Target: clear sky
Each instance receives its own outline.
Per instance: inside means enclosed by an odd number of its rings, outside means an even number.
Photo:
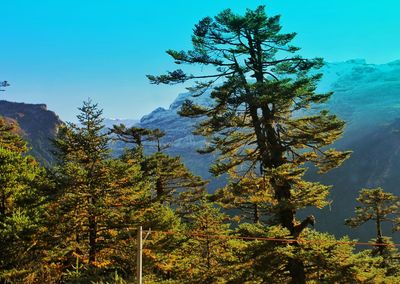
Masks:
[[[320,56],[331,62],[343,61],[356,58],[364,58],[370,63],[385,63],[400,59],[400,0],[271,0],[267,1],[243,0],[152,0],[0,0],[0,80],[8,80],[11,85],[6,92],[0,94],[1,98],[12,101],[47,104],[50,109],[58,113],[63,120],[74,121],[77,109],[89,96],[104,109],[104,116],[112,118],[139,118],[159,106],[167,107],[179,93],[184,91],[184,86],[158,86],[149,84],[144,74],[158,74],[175,68],[164,51],[168,49],[186,49],[190,47],[190,38],[193,26],[203,17],[212,16],[228,7],[240,13],[247,8],[254,8],[261,4],[267,6],[267,11],[270,15],[281,14],[284,31],[299,33],[295,43],[301,47],[303,56]]]

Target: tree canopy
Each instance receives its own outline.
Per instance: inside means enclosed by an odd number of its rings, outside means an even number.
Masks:
[[[203,19],[195,26],[192,37],[192,51],[167,51],[176,64],[208,66],[202,74],[189,74],[180,69],[159,76],[147,75],[151,83],[158,84],[172,84],[181,83],[191,80],[195,81],[195,86],[191,88],[195,96],[202,96],[207,88],[212,88],[211,97],[214,103],[211,107],[198,106],[188,99],[182,106],[180,114],[191,117],[206,117],[196,128],[196,133],[209,137],[210,145],[200,151],[207,153],[216,151],[219,155],[217,162],[210,169],[213,174],[218,175],[229,172],[235,173],[232,183],[236,183],[250,174],[255,174],[263,178],[264,184],[258,191],[269,191],[275,201],[268,204],[274,207],[273,222],[287,228],[292,236],[296,237],[307,224],[302,222],[299,227],[296,218],[296,211],[302,208],[313,206],[320,208],[326,205],[329,187],[322,184],[304,181],[305,163],[314,164],[322,174],[339,165],[350,156],[350,151],[339,151],[328,147],[343,134],[344,122],[326,110],[317,110],[318,106],[327,101],[332,93],[320,93],[316,91],[318,81],[322,76],[316,71],[324,64],[321,58],[305,59],[298,54],[299,48],[290,44],[296,33],[281,33],[280,16],[268,16],[263,5],[254,10],[247,10],[244,15],[236,15],[229,8],[213,18],[207,17]],[[294,283],[304,283],[305,279],[302,263],[289,262],[289,266]]]
[[[264,5],[238,16],[228,9],[213,17],[206,17],[195,26],[192,37],[193,49],[186,51],[167,51],[178,65],[198,65],[203,72],[191,74],[179,69],[160,76],[147,76],[153,84],[194,83],[190,88],[193,96],[210,96],[211,103],[204,106],[187,99],[180,110],[180,115],[199,118],[195,133],[206,136],[208,141],[200,153],[213,153],[216,159],[209,169],[215,176],[224,175],[227,182],[211,193],[206,190],[207,181],[191,172],[180,157],[172,155],[163,130],[119,125],[106,129],[103,123],[102,110],[90,100],[84,102],[77,117],[79,122],[62,124],[54,141],[57,163],[44,168],[28,153],[29,148],[20,129],[13,119],[0,118],[0,283],[133,283],[139,279],[135,276],[138,256],[143,255],[142,273],[146,283],[400,283],[398,250],[382,223],[392,223],[392,234],[399,229],[399,197],[380,188],[361,190],[354,216],[345,222],[354,228],[373,221],[376,226],[376,238],[367,243],[318,231],[314,228],[317,218],[312,215],[307,216],[300,210],[321,208],[328,204],[330,186],[305,179],[306,170],[324,173],[339,166],[352,152],[335,150],[332,145],[341,137],[346,123],[323,108],[332,93],[318,93],[317,87],[323,62],[320,58],[307,59],[299,56],[299,48],[290,45],[296,33],[282,33],[279,16],[267,15]],[[124,145],[123,153],[110,150],[113,139]],[[9,84],[2,82],[0,89]],[[371,247],[358,249],[360,245]]]

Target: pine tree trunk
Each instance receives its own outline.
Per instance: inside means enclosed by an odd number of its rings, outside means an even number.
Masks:
[[[96,261],[96,248],[97,230],[97,226],[96,217],[93,211],[94,203],[94,198],[90,196],[89,203],[90,205],[88,223],[89,221],[89,263],[92,263]]]
[[[258,205],[256,204],[254,204],[254,220],[253,220],[255,224],[259,222],[260,216],[259,217],[260,213],[259,215]]]
[[[277,168],[285,163],[284,156],[284,149],[282,148],[272,123],[270,123],[273,118],[273,114],[265,107],[262,108],[263,119],[264,123],[262,124],[258,116],[258,112],[256,107],[250,107],[250,112],[257,141],[257,145],[260,151],[262,164],[262,168]],[[304,265],[302,262],[296,259],[289,259],[288,264],[288,268],[290,275],[292,284],[301,284],[306,283],[306,279]],[[294,224],[295,214],[294,209],[282,207],[277,213],[279,222],[281,225],[289,230],[293,237],[295,234]],[[272,180],[274,191],[275,189],[275,197],[280,204],[285,204],[290,199],[291,195],[290,191],[291,185],[286,183],[282,185],[277,180]],[[298,244],[293,244],[294,246],[298,246]]]
[[[91,215],[89,218],[89,262],[92,263],[96,261],[96,245],[97,229],[97,225],[95,216]]]
[[[379,210],[377,208],[377,217],[376,221],[377,233],[377,243],[380,244],[383,244],[382,232],[381,227],[381,218]],[[378,247],[378,249],[379,255],[383,256],[384,252],[384,246],[380,245]]]
[[[290,284],[305,284],[306,282],[306,278],[304,269],[304,265],[301,261],[294,259],[289,259],[288,266],[291,278]]]
[[[288,268],[290,275],[291,279],[290,284],[302,284],[306,283],[306,278],[304,266],[303,262],[299,260],[295,259],[288,259]],[[287,208],[282,208],[278,214],[279,220],[281,225],[282,225],[289,230],[292,236],[298,235],[298,232],[295,232],[294,222],[295,214],[294,210]],[[277,197],[279,201],[283,201],[290,197],[290,184],[285,186],[276,186],[277,192]],[[292,246],[298,247],[297,243],[292,244]]]
[[[301,261],[294,259],[289,259],[288,264],[288,268],[290,275],[292,284],[301,284],[306,283],[306,279],[304,265]],[[262,153],[263,162],[263,166],[267,168],[272,166],[276,168],[283,164],[282,151],[279,145],[276,144],[276,139],[274,139],[268,143],[271,144],[272,143],[274,149],[271,150],[271,157],[269,157],[268,152]],[[284,207],[279,209],[278,216],[278,220],[281,225],[289,230],[292,236],[295,236],[294,223],[295,211],[289,208]],[[273,181],[275,190],[275,196],[277,200],[281,203],[285,204],[287,200],[291,198],[290,189],[291,188],[289,184],[283,185],[279,185],[277,181]],[[260,133],[257,136],[257,140],[266,141],[265,136]],[[272,129],[269,129],[268,133],[272,133]],[[266,152],[266,147],[260,147],[260,150],[264,148]],[[256,133],[257,135],[257,128],[255,127]]]
[[[162,199],[161,198],[164,192],[162,179],[161,178],[157,178],[156,183],[156,194],[158,199]]]
[[[1,217],[4,218],[6,213],[6,199],[5,194],[2,194],[1,199],[0,214]]]

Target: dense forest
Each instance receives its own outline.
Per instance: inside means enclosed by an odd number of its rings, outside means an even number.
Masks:
[[[322,75],[317,72],[324,65],[321,58],[306,59],[299,55],[299,48],[291,45],[296,33],[281,33],[280,16],[267,16],[265,7],[261,6],[240,16],[227,9],[216,16],[203,18],[194,28],[192,38],[193,49],[188,51],[167,51],[176,64],[200,71],[196,75],[178,69],[163,75],[148,75],[151,84],[174,84],[190,82],[193,96],[200,96],[211,89],[212,106],[204,107],[186,99],[180,110],[179,115],[200,119],[194,133],[207,137],[207,142],[199,153],[213,153],[217,158],[209,168],[214,176],[227,176],[227,183],[212,194],[207,192],[207,181],[193,174],[178,157],[169,156],[166,150],[170,145],[162,143],[163,130],[116,125],[112,128],[104,127],[102,111],[95,102],[88,100],[79,108],[78,124],[68,123],[61,126],[54,141],[54,164],[42,165],[28,154],[29,145],[20,137],[19,125],[2,117],[0,126],[0,283],[132,283],[137,281],[139,265],[144,283],[400,283],[400,255],[390,236],[400,229],[400,198],[379,188],[360,189],[354,214],[342,222],[351,227],[374,223],[376,238],[369,240],[353,240],[348,237],[338,239],[333,235],[315,230],[316,217],[304,214],[304,209],[329,206],[328,194],[332,186],[306,180],[303,176],[311,166],[322,174],[340,166],[351,154],[351,149],[342,152],[331,147],[342,136],[346,122],[321,107],[333,93],[317,93],[317,85]],[[127,146],[120,156],[113,155],[110,145],[117,140]],[[3,82],[0,86],[5,90],[9,83]]]

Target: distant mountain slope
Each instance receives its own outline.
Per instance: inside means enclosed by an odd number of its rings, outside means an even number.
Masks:
[[[344,137],[336,143],[335,148],[354,150],[353,156],[340,167],[324,175],[318,175],[311,168],[306,178],[333,185],[331,193],[332,206],[314,212],[317,216],[317,229],[329,231],[338,235],[347,234],[366,240],[372,236],[373,226],[362,227],[357,230],[352,230],[343,225],[344,219],[352,216],[356,203],[355,198],[361,188],[379,186],[400,196],[400,61],[379,65],[368,64],[362,60],[351,60],[346,62],[327,64],[323,69],[324,76],[319,85],[319,91],[334,91],[332,99],[322,107],[338,115],[347,122]],[[206,142],[205,137],[195,136],[191,133],[198,120],[180,117],[177,112],[185,99],[191,99],[202,105],[212,104],[208,93],[200,97],[192,98],[190,92],[178,96],[168,109],[158,108],[142,118],[137,125],[150,128],[159,128],[167,132],[163,142],[171,144],[168,152],[173,155],[180,155],[186,164],[193,172],[211,180],[210,191],[224,184],[224,180],[212,178],[208,172],[209,165],[215,157],[196,153],[196,149],[201,148]],[[18,122],[25,137],[33,148],[32,153],[42,161],[52,161],[49,149],[51,145],[48,139],[55,136],[58,126],[62,123],[55,113],[47,110],[46,106],[0,101],[0,114]],[[106,120],[107,127],[121,123],[131,126],[136,121],[128,120]],[[113,146],[117,155],[125,145],[116,142]]]
[[[353,150],[354,154],[343,166],[325,175],[317,175],[311,169],[306,177],[333,185],[331,197],[333,205],[315,213],[320,216],[317,225],[319,229],[341,234],[347,234],[364,239],[371,237],[371,227],[363,227],[358,230],[351,230],[343,225],[344,219],[352,216],[354,207],[356,203],[355,198],[362,187],[383,186],[385,190],[400,194],[400,138],[400,73],[400,61],[380,65],[368,64],[363,60],[351,60],[344,62],[327,64],[322,70],[324,76],[319,85],[319,91],[334,91],[332,98],[322,107],[338,115],[347,122],[344,137],[335,144],[336,148]],[[207,105],[212,103],[209,97],[209,93],[199,97],[193,98],[189,92],[178,96],[168,109],[158,108],[142,118],[139,125],[152,128],[160,128],[166,132],[165,142],[171,143],[170,153],[181,156],[189,168],[206,178],[211,178],[208,172],[208,166],[214,157],[199,155],[194,151],[204,145],[205,138],[192,135],[193,126],[198,121],[181,117],[176,113],[185,99],[193,99],[197,104]],[[222,182],[213,180],[210,190],[214,190]]]
[[[29,104],[12,102],[1,100],[0,103],[0,115],[17,122],[22,130],[22,136],[28,141],[29,145],[32,149],[31,154],[35,156],[41,162],[46,165],[52,162],[54,158],[50,152],[51,146],[50,139],[55,137],[58,127],[63,123],[54,112],[47,110],[47,106],[44,104]]]
[[[331,231],[341,235],[348,234],[361,238],[365,240],[372,236],[371,232],[375,229],[373,224],[362,226],[355,231],[343,225],[343,220],[353,214],[353,209],[357,205],[355,199],[358,195],[358,191],[362,188],[382,187],[387,191],[400,195],[400,119],[397,119],[388,125],[372,125],[359,130],[357,137],[351,137],[351,132],[347,132],[344,138],[338,144],[338,148],[349,149],[354,151],[350,159],[341,166],[324,175],[318,175],[311,171],[307,177],[313,180],[317,180],[327,184],[334,185],[330,198],[332,202],[331,206],[325,208],[321,211],[315,213],[321,217],[317,226],[321,229]],[[390,233],[392,227],[386,227],[386,232]],[[398,232],[394,237],[399,241],[400,239]]]

